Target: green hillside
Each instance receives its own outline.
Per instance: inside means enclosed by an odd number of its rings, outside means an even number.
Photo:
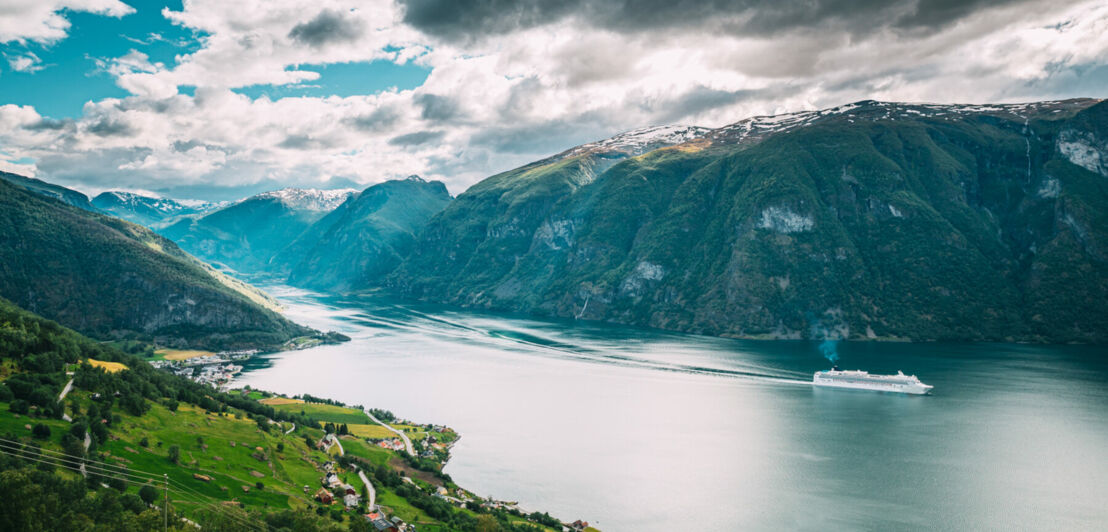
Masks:
[[[363,470],[374,487],[381,510],[423,530],[475,530],[537,532],[557,521],[544,514],[531,515],[482,507],[477,498],[440,473],[446,453],[418,459],[383,448],[358,435],[381,426],[371,425],[360,411],[339,405],[287,404],[296,408],[274,408],[251,397],[259,392],[222,392],[150,367],[145,361],[89,339],[0,299],[0,495],[0,530],[163,530],[195,530],[191,521],[206,530],[374,530],[364,517],[367,491],[356,471]],[[339,479],[361,493],[359,505],[345,509],[342,502],[327,504],[315,498],[330,462]],[[345,455],[316,448],[326,431],[339,434]],[[415,439],[434,435],[441,441],[452,441],[456,433],[426,433],[426,427],[399,425]],[[302,410],[345,416],[350,426],[325,424]],[[475,502],[463,509],[433,494],[440,489]],[[110,374],[89,364],[90,360],[110,362],[120,369]],[[57,398],[70,379],[74,385],[63,401]]]
[[[155,341],[165,346],[213,349],[274,346],[313,331],[289,322],[274,311],[275,304],[262,293],[243,283],[221,275],[180,250],[175,244],[140,226],[111,217],[92,213],[26,191],[5,181],[0,181],[0,296],[42,315],[97,338],[134,338]]]
[[[450,196],[442,182],[428,182],[413,176],[403,180],[387,181],[368,188],[314,224],[273,259],[269,269],[288,273],[288,282],[294,285],[333,291],[348,291],[377,283],[382,276],[393,270],[410,251],[418,233],[429,220],[449,203]]]
[[[16,174],[0,171],[0,180],[4,180],[41,195],[56,199],[64,203],[90,211],[97,212],[98,208],[92,204],[87,196],[80,192],[64,187],[33,178],[29,178]]]
[[[704,134],[691,142],[627,158],[605,169],[603,151],[572,152],[489,178],[464,192],[428,224],[410,257],[390,276],[387,285],[401,293],[440,302],[625,323],[717,335],[763,338],[841,337],[928,340],[1013,340],[1047,342],[1108,342],[1108,176],[1102,161],[1108,160],[1108,102],[1074,100],[1014,106],[937,106],[861,102],[838,109],[750,120]]]

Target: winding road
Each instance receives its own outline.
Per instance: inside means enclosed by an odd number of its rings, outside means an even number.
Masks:
[[[367,507],[371,512],[374,508],[375,504],[376,493],[374,488],[372,484],[368,479],[363,471],[359,468],[358,475],[365,485],[367,489],[368,497],[368,503]]]
[[[58,399],[58,403],[59,402],[63,401],[67,394],[72,390],[73,384],[75,379],[71,377],[71,379],[66,385],[63,389]]]
[[[369,410],[364,410],[367,416],[373,421],[381,425],[387,429],[397,434],[401,438],[405,445],[406,450],[408,454],[414,457],[415,455],[414,449],[411,441],[407,435],[401,431],[392,427],[376,418]]]
[[[58,401],[59,403],[63,401],[65,397],[71,390],[74,382],[74,378],[72,378],[66,385],[63,389],[59,396]],[[64,421],[71,422],[73,421],[71,417],[66,413],[64,411],[64,404],[62,418]],[[86,447],[87,450],[87,444]]]

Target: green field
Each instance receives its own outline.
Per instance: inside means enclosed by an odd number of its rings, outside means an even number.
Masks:
[[[275,409],[291,412],[302,412],[322,422],[371,425],[373,424],[365,413],[360,410],[319,403],[296,403],[292,404],[272,405]]]
[[[302,489],[303,484],[317,485],[320,476],[311,460],[320,463],[326,460],[318,451],[308,449],[301,434],[284,435],[282,431],[262,432],[254,421],[226,416],[210,415],[191,405],[181,405],[175,413],[156,405],[143,417],[121,416],[123,430],[116,433],[120,439],[107,441],[100,449],[110,453],[109,460],[139,471],[160,471],[168,464],[169,447],[176,444],[180,449],[180,466],[171,470],[170,478],[184,487],[175,497],[183,501],[203,500],[186,489],[221,501],[236,500],[251,506],[258,505],[280,508],[302,507],[312,503]],[[213,478],[209,483],[192,477],[195,473]],[[145,436],[150,446],[144,449],[139,443]],[[260,480],[266,486],[260,490],[255,487]],[[284,451],[277,451],[277,443],[283,443]]]

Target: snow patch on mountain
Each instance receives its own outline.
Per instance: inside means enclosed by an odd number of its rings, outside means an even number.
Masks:
[[[325,211],[334,210],[358,191],[351,188],[327,190],[319,189],[285,188],[279,190],[262,193],[247,199],[275,199],[291,207],[308,210]]]
[[[965,104],[920,104],[866,100],[832,108],[753,117],[707,132],[703,136],[716,144],[737,144],[759,141],[771,135],[804,127],[829,119],[842,119],[850,122],[861,121],[911,119],[927,118],[944,120],[961,119],[974,114],[982,114],[1026,121],[1028,116],[1059,113],[1075,107],[1087,104],[1090,100],[1049,101],[1032,103],[979,105]]]
[[[562,157],[570,157],[582,154],[598,152],[615,152],[631,157],[637,156],[659,148],[681,144],[697,138],[710,131],[712,129],[696,126],[669,125],[667,126],[652,126],[628,131],[606,139],[582,145],[563,153]]]

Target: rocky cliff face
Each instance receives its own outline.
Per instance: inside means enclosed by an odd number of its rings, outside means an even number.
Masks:
[[[175,244],[140,226],[114,218],[86,212],[0,182],[0,295],[26,309],[97,338],[132,337],[157,340],[162,345],[219,348],[272,346],[313,331],[289,322],[271,310],[276,306],[259,292],[242,283],[222,276],[181,251]]]
[[[863,102],[828,110],[754,119],[684,138],[671,147],[611,153],[602,148],[577,150],[487,179],[461,195],[430,222],[410,256],[387,280],[392,289],[422,298],[458,304],[604,320],[719,335],[788,338],[905,338],[920,340],[1108,341],[1108,182],[1105,174],[1108,102],[1073,100],[1020,105],[950,106]]]

